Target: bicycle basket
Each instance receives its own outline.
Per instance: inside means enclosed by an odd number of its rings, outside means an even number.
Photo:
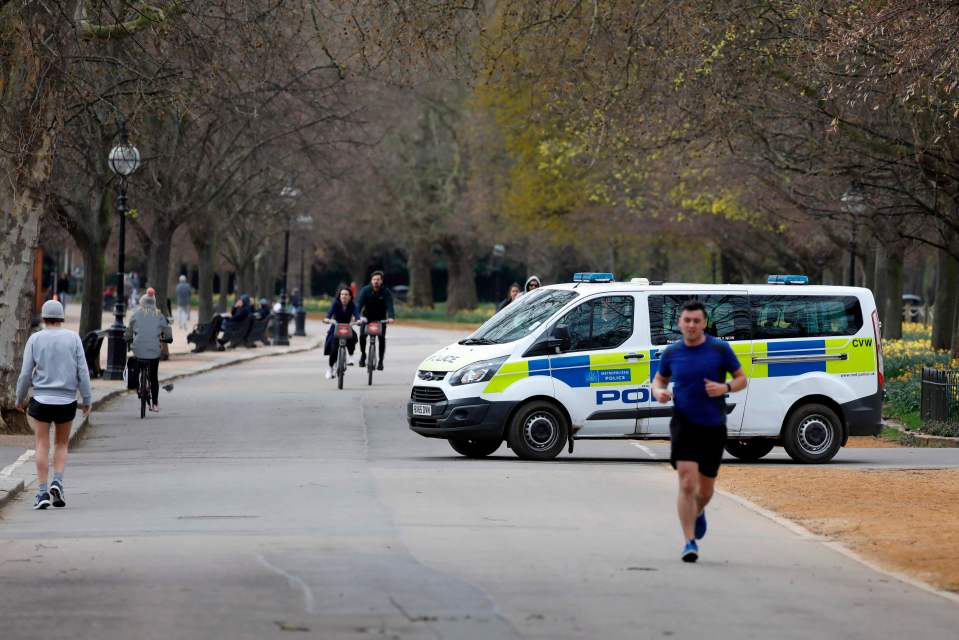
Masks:
[[[381,323],[377,322],[371,322],[367,324],[366,331],[367,335],[380,335],[382,332],[382,327]]]
[[[342,338],[347,338],[352,335],[351,326],[347,323],[337,323],[335,330],[335,336]]]

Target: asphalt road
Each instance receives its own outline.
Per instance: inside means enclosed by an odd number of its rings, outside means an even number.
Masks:
[[[413,369],[423,356],[451,339],[450,333],[396,327],[389,335],[387,369],[369,389],[353,370],[343,392],[323,378],[320,353],[259,360],[178,382],[175,392],[162,398],[163,413],[140,420],[132,397],[95,414],[89,437],[73,453],[66,475],[67,509],[33,512],[28,494],[4,508],[0,525],[0,635],[5,640],[47,637],[112,639],[147,638],[369,638],[770,638],[955,638],[959,607],[946,600],[867,569],[814,540],[796,534],[720,496],[710,508],[710,528],[695,566],[679,562],[681,539],[674,513],[675,479],[660,460],[662,444],[580,442],[574,454],[549,463],[519,462],[505,447],[489,460],[460,459],[443,441],[423,439],[407,431],[404,414]],[[916,466],[910,455],[889,450],[846,450],[837,458],[851,464]]]

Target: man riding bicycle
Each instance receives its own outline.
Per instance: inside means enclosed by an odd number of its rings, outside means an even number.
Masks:
[[[325,321],[332,324],[325,339],[324,348],[324,353],[329,359],[329,366],[325,375],[326,379],[332,379],[334,375],[334,367],[338,356],[337,339],[335,335],[335,324],[349,324],[360,319],[358,311],[352,298],[352,293],[349,287],[343,286],[339,290],[336,298],[333,302],[327,315]],[[351,336],[348,340],[348,348],[351,362],[357,340],[355,332],[351,331]]]
[[[383,361],[385,353],[385,336],[386,330],[385,323],[390,322],[394,319],[395,315],[392,294],[384,285],[384,276],[382,271],[376,270],[371,275],[371,283],[362,288],[357,299],[357,307],[364,323],[361,328],[360,345],[361,350],[360,367],[366,366],[366,345],[367,339],[366,322],[383,322],[382,330],[378,337],[379,354],[378,355],[377,370],[383,370]]]

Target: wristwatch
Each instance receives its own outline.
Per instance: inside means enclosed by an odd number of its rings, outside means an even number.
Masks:
[[[731,384],[728,382],[726,382],[727,392],[732,392]]]

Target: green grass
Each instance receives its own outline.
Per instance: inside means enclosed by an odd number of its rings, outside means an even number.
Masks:
[[[495,312],[495,305],[491,303],[481,303],[477,308],[458,312],[451,316],[446,313],[447,306],[445,302],[435,304],[433,308],[419,308],[402,305],[396,305],[397,319],[404,319],[471,324],[481,324],[490,318]]]

